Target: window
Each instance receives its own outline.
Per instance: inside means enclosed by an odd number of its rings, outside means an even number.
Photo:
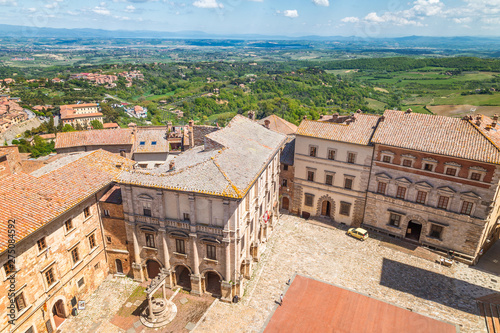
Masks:
[[[310,181],[314,181],[314,171],[307,171],[307,180]]]
[[[416,202],[421,204],[425,204],[426,202],[427,192],[422,191],[418,191],[417,193]]]
[[[455,168],[447,167],[445,173],[446,175],[455,176],[456,176],[457,172],[457,169]]]
[[[344,188],[347,189],[352,189],[353,185],[353,178],[350,178],[346,177],[344,181]]]
[[[354,153],[348,153],[348,155],[347,162],[353,164],[355,163],[356,158],[356,154]]]
[[[91,250],[92,249],[97,246],[96,245],[95,234],[91,234],[88,238],[89,242],[89,246]]]
[[[443,196],[439,196],[437,208],[444,209],[448,209],[449,197]]]
[[[73,264],[75,264],[80,260],[78,251],[78,247],[76,247],[71,251],[72,261],[73,259]]]
[[[145,141],[140,141],[140,143],[138,143],[142,146],[145,145]]]
[[[436,225],[432,224],[429,236],[430,237],[438,239],[441,239],[442,232],[444,227]]]
[[[187,213],[183,213],[183,220],[186,221],[190,221],[190,215]]]
[[[305,194],[305,205],[308,206],[312,207],[313,205],[313,200],[314,196],[310,194]]]
[[[471,215],[472,210],[473,206],[473,204],[472,202],[464,201],[463,202],[461,210],[461,214]]]
[[[382,161],[386,163],[391,163],[391,156],[385,155],[382,157]]]
[[[151,248],[155,248],[155,246],[154,235],[150,233],[145,233],[146,242],[146,246]]]
[[[42,238],[37,241],[37,244],[39,252],[40,252],[46,249],[47,248],[46,243],[45,237]]]
[[[282,187],[287,187],[287,179],[283,179],[282,182]]]
[[[207,245],[207,258],[209,259],[216,260],[216,246],[212,245]]]
[[[176,239],[176,252],[178,253],[185,254],[185,241],[182,239]]]
[[[109,217],[110,215],[110,214],[109,210],[103,210],[104,214],[105,217]]]
[[[66,221],[65,224],[65,228],[66,232],[68,232],[73,229],[73,224],[71,219],[70,219]]]
[[[79,288],[80,288],[85,284],[84,279],[84,277],[80,278],[82,279],[79,279],[77,283],[78,287]]]
[[[470,178],[473,180],[480,181],[481,179],[481,174],[476,172],[472,172]]]
[[[150,207],[144,207],[143,210],[143,214],[144,216],[148,216],[150,217],[152,216],[151,209]]]
[[[14,272],[15,270],[15,268],[13,263],[10,259],[8,262],[3,265],[6,276]]]
[[[387,183],[382,182],[378,182],[377,191],[377,193],[381,194],[385,194],[386,193]]]
[[[429,171],[433,171],[434,165],[429,163],[424,163],[424,170]]]
[[[340,215],[350,216],[350,212],[351,204],[350,203],[342,202],[340,204]]]
[[[151,145],[155,145],[158,143],[155,141],[153,141],[152,140]]]
[[[23,293],[21,291],[15,298],[15,303],[17,311],[19,312],[25,308],[26,306],[26,304]]]
[[[325,183],[328,185],[333,185],[333,175],[329,174],[326,175]]]
[[[403,162],[403,166],[408,167],[412,167],[412,160],[408,159],[404,159]]]
[[[85,209],[84,207],[84,217],[87,218],[90,216],[90,207],[86,207]]]
[[[46,280],[48,286],[50,286],[55,282],[54,271],[53,272],[53,267],[51,267],[45,272],[45,276]]]
[[[111,237],[110,236],[106,236],[106,241],[109,243],[111,243]]]
[[[286,165],[283,165],[283,170],[286,171],[288,170],[288,165],[284,164]]]
[[[315,146],[310,146],[309,149],[309,155],[312,157],[316,157],[317,155],[317,147]]]
[[[406,187],[400,186],[398,186],[396,196],[396,198],[405,200],[406,191]]]
[[[335,160],[335,157],[336,151],[332,149],[329,149],[328,152],[328,159],[331,160]]]
[[[400,226],[401,216],[401,215],[396,214],[392,213],[390,214],[389,225],[393,226],[398,227]]]

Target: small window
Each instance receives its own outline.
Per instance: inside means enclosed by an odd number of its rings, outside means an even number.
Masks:
[[[311,207],[313,206],[313,202],[314,196],[310,194],[305,194],[305,205]]]
[[[463,201],[461,210],[461,214],[470,215],[471,215],[472,210],[473,206],[473,202]]]
[[[102,211],[104,212],[104,216],[106,217],[110,217],[110,211],[105,209]]]
[[[146,246],[150,248],[155,248],[155,245],[154,234],[148,233],[145,234],[146,242]]]
[[[45,276],[46,280],[48,286],[51,286],[55,281],[55,279],[53,267],[51,267],[45,272]]]
[[[396,196],[396,198],[405,200],[406,191],[406,187],[400,186],[398,186]]]
[[[307,180],[310,181],[314,181],[314,171],[307,171]]]
[[[84,286],[85,282],[84,281],[84,277],[82,277],[82,278],[78,280],[78,283],[77,281],[78,288],[82,288],[80,287]]]
[[[393,226],[398,227],[400,226],[401,216],[401,215],[396,214],[392,213],[390,214],[389,225]]]
[[[349,216],[350,214],[351,205],[350,203],[342,202],[340,204],[340,215],[342,215]]]
[[[328,159],[331,160],[335,160],[336,151],[332,149],[329,149],[328,152]]]
[[[387,185],[387,183],[383,182],[378,182],[377,191],[377,193],[382,194],[384,194],[385,196]]]
[[[148,208],[144,207],[143,210],[143,215],[146,216],[150,217],[152,216],[151,209],[152,208]]]
[[[385,155],[382,157],[382,161],[386,163],[391,163],[391,156]]]
[[[470,177],[472,180],[481,181],[481,175],[480,173],[472,172]]]
[[[90,207],[86,207],[85,209],[84,207],[84,217],[87,218],[91,215],[90,212]]]
[[[152,140],[151,145],[155,145],[158,143],[155,141],[153,141]]]
[[[412,167],[412,160],[408,159],[404,159],[403,162],[403,166],[408,167]]]
[[[68,232],[73,229],[73,226],[72,219],[70,219],[66,221],[65,224],[65,228],[66,232]]]
[[[442,226],[432,224],[429,236],[430,237],[438,239],[441,239],[443,228]]]
[[[100,268],[100,263],[99,262],[94,265],[94,270],[96,270]]]
[[[75,264],[80,260],[79,256],[78,247],[76,247],[71,251],[72,261],[73,259],[73,264]]]
[[[95,234],[91,234],[88,238],[89,242],[89,246],[91,250],[92,249],[97,246],[96,245]]]
[[[145,145],[145,141],[140,141],[139,145],[144,146]]]
[[[449,197],[443,196],[439,196],[437,208],[444,209],[448,209]]]
[[[216,260],[216,246],[212,245],[207,245],[207,258],[209,259]]]
[[[312,157],[316,157],[317,155],[317,147],[314,146],[310,146],[309,151],[309,155]]]
[[[288,165],[284,164],[283,166],[283,170],[286,171],[288,171]]]
[[[46,249],[47,248],[46,244],[46,240],[45,237],[42,238],[37,241],[37,244],[39,252],[40,252]]]
[[[13,262],[14,261],[10,260],[8,262],[3,265],[4,269],[6,275],[8,275],[14,272],[15,271],[15,267]]]
[[[107,243],[111,243],[112,240],[110,236],[106,236],[106,239]]]
[[[25,307],[26,309],[26,304],[23,293],[21,291],[15,298],[15,302],[16,308],[18,312],[22,311]]]
[[[424,163],[424,170],[429,171],[433,171],[434,167],[434,165],[429,163]]]
[[[333,185],[333,175],[329,174],[326,175],[325,184],[329,185]]]
[[[422,191],[418,191],[417,193],[416,202],[421,204],[425,204],[426,202],[427,192]]]
[[[445,173],[447,174],[445,175],[456,176],[457,172],[457,169],[455,168],[447,167]]]
[[[287,179],[283,179],[282,182],[282,187],[287,187]]]
[[[184,221],[190,221],[190,215],[187,213],[183,213],[183,217]]]
[[[346,176],[344,183],[344,188],[347,189],[352,189],[353,185],[353,179],[351,178],[347,178]]]
[[[356,154],[354,153],[348,153],[348,155],[347,162],[353,164],[355,163],[356,159]]]
[[[185,241],[182,239],[176,239],[176,252],[178,253],[185,254]]]

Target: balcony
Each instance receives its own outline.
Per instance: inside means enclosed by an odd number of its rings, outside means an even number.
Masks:
[[[145,223],[159,225],[160,223],[159,219],[153,217],[141,215],[135,215],[135,221]]]
[[[178,221],[166,220],[165,223],[166,226],[173,227],[181,229],[189,230],[190,229],[190,225],[189,221]]]
[[[223,229],[219,227],[209,226],[201,225],[197,225],[197,231],[212,234],[214,234],[222,236],[223,234]]]

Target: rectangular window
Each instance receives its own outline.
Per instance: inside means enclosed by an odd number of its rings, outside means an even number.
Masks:
[[[404,159],[403,162],[403,166],[408,167],[412,167],[412,160],[408,159]]]
[[[328,185],[333,185],[333,175],[327,174],[326,176],[325,183]]]
[[[340,204],[340,215],[342,215],[349,216],[350,214],[351,205],[350,203],[342,202]]]
[[[187,213],[183,213],[183,217],[184,221],[190,221],[190,215]]]
[[[432,224],[429,236],[433,238],[440,239],[441,239],[442,232],[444,227],[436,225]]]
[[[15,266],[14,268],[13,262],[14,261],[10,260],[8,262],[3,265],[4,269],[6,275],[8,275],[14,272],[15,270]]]
[[[89,242],[89,246],[91,250],[92,249],[97,246],[96,245],[95,234],[91,234],[88,238]]]
[[[109,217],[110,215],[110,214],[109,210],[103,210],[104,214],[105,217]]]
[[[310,194],[305,194],[305,205],[311,207],[313,206],[313,200],[314,196]]]
[[[416,202],[421,204],[425,204],[426,202],[426,200],[427,192],[422,191],[418,191],[417,193]]]
[[[286,171],[288,171],[288,165],[284,164],[283,166],[283,170]]]
[[[100,263],[99,262],[94,265],[94,270],[96,270],[100,268]]]
[[[393,226],[398,227],[400,226],[401,217],[402,216],[397,214],[391,213],[390,216],[389,224]]]
[[[39,239],[37,242],[38,249],[40,252],[47,248],[46,244],[46,240],[44,236],[43,238]]]
[[[472,172],[470,178],[473,180],[480,181],[481,179],[481,175],[480,173]]]
[[[48,286],[51,286],[55,281],[54,272],[52,267],[45,272],[45,276],[46,280]]]
[[[384,194],[385,196],[387,185],[385,182],[378,182],[377,191],[377,193],[382,194]]]
[[[76,264],[78,262],[80,258],[79,259],[78,247],[76,247],[71,251],[72,261],[73,259],[73,264]]]
[[[328,152],[328,159],[331,160],[335,160],[335,155],[336,151],[331,149],[329,149]]]
[[[151,248],[155,248],[154,234],[149,233],[145,233],[146,242],[146,246]]]
[[[155,141],[153,141],[152,140],[151,145],[155,145],[158,143]]]
[[[111,237],[110,236],[106,236],[106,241],[109,243],[111,243]]]
[[[310,149],[309,154],[312,157],[316,157],[317,155],[317,147],[313,146],[310,146],[309,151]]]
[[[73,224],[71,219],[70,219],[66,221],[65,224],[65,228],[66,232],[68,232],[73,229]]]
[[[207,258],[209,259],[216,260],[216,246],[212,245],[207,245]]]
[[[356,154],[354,153],[348,153],[348,155],[347,162],[353,164],[355,163],[356,158]]]
[[[25,308],[26,306],[26,304],[23,293],[21,292],[20,294],[15,297],[15,303],[17,311],[19,312]]]
[[[382,157],[382,161],[386,163],[390,163],[391,161],[391,157],[386,155]]]
[[[461,210],[461,214],[471,215],[472,210],[473,206],[473,204],[472,202],[464,201],[463,202]]]
[[[396,198],[405,200],[406,191],[406,187],[400,186],[398,186],[396,196]]]
[[[181,254],[185,254],[185,241],[182,239],[176,239],[176,252]]]
[[[82,278],[78,280],[77,284],[80,289],[85,283],[84,282],[84,277],[82,277]]]
[[[283,179],[282,182],[282,187],[287,187],[287,179]]]
[[[444,209],[448,209],[449,197],[443,196],[439,196],[437,208]]]
[[[447,169],[446,167],[446,175],[455,176],[456,176],[457,172],[457,169],[456,168],[452,168],[448,167]]]
[[[424,170],[429,171],[433,171],[434,164],[433,166],[433,164],[425,163],[424,166]]]
[[[351,178],[345,178],[344,184],[344,188],[347,189],[352,189],[353,185],[353,179]]]
[[[152,216],[151,209],[152,208],[148,208],[144,207],[143,210],[143,214],[144,216],[148,216],[150,217]]]
[[[85,209],[84,207],[84,217],[87,218],[90,216],[90,207],[86,207]]]
[[[307,180],[310,181],[314,181],[314,172],[312,171],[307,171]]]

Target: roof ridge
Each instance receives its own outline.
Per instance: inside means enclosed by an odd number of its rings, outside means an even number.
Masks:
[[[45,177],[51,174],[56,171],[57,171],[61,168],[71,165],[76,162],[81,160],[81,159],[85,157],[90,156],[100,151],[105,151],[101,149],[100,149],[93,151],[88,153],[88,154],[83,153],[82,152],[78,158],[70,162],[55,169],[43,174],[38,177],[33,176],[36,177],[34,178],[40,179]],[[67,156],[66,157],[72,156],[71,154]],[[53,162],[57,162],[57,159],[56,161]],[[51,164],[49,163],[50,164],[45,164],[47,165]]]
[[[477,126],[469,119],[467,119],[467,122],[471,125],[485,138],[500,152],[500,147],[492,140]]]
[[[213,162],[218,169],[225,178],[236,193],[238,197],[239,198],[243,198],[241,190],[234,184],[216,161],[214,156],[212,159]]]

